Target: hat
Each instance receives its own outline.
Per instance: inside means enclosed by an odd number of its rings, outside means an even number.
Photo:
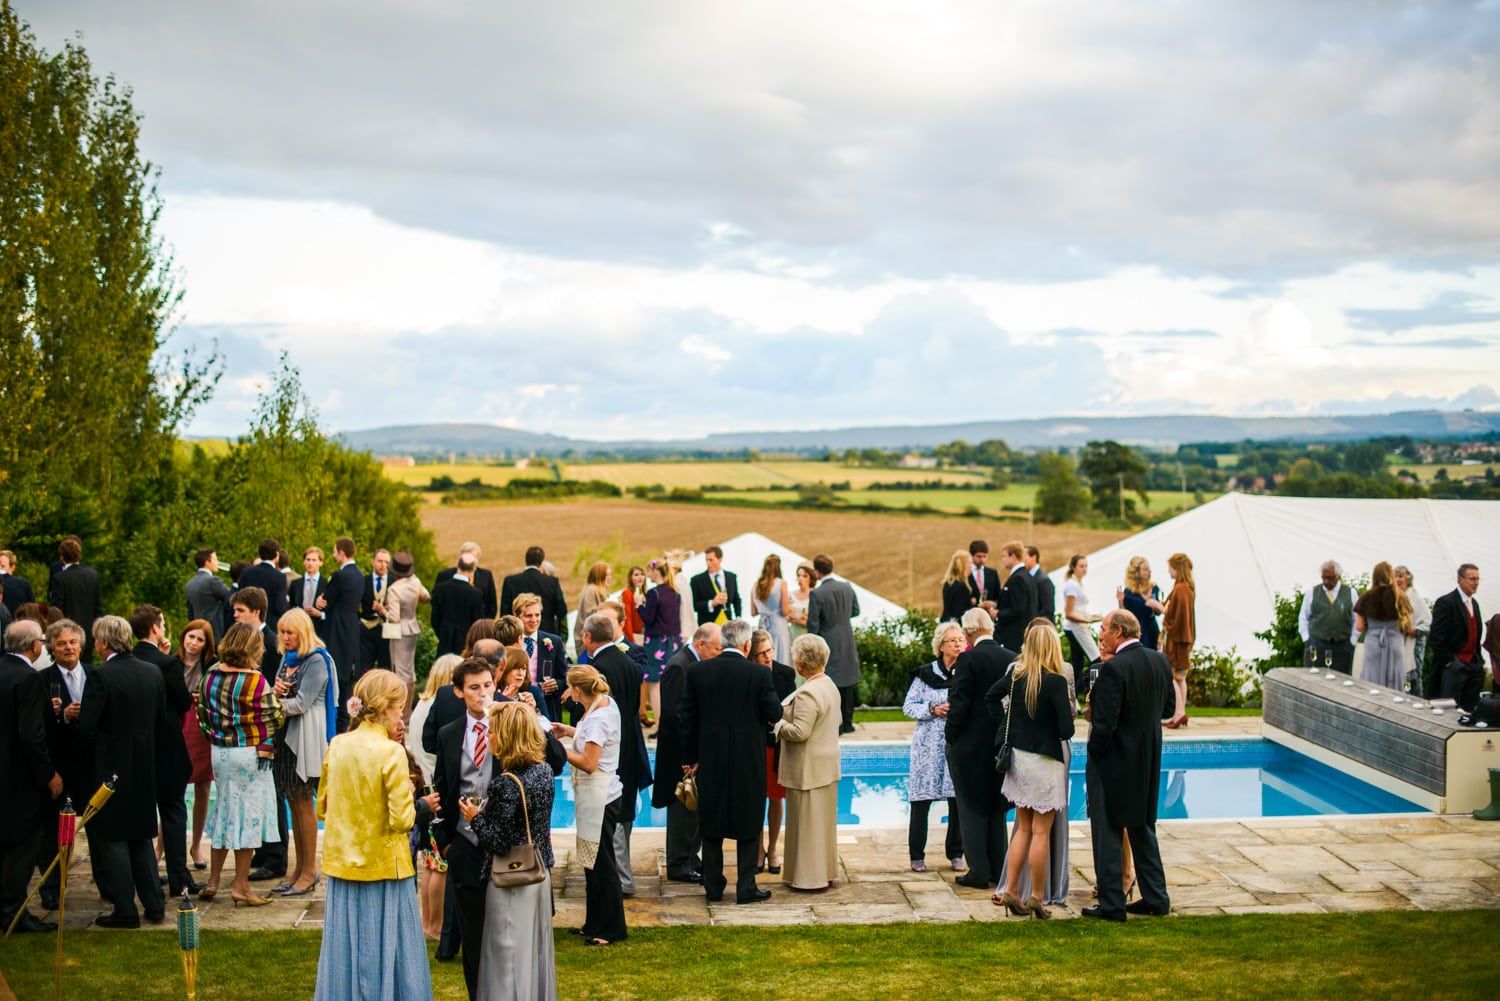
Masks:
[[[410,552],[403,549],[392,553],[390,573],[391,579],[401,579],[411,576],[413,572],[413,558]]]

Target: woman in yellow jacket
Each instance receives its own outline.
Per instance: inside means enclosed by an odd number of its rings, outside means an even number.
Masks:
[[[432,991],[408,836],[415,819],[415,805],[406,752],[396,735],[400,732],[407,688],[391,670],[370,670],[360,677],[348,706],[351,730],[333,739],[323,762],[316,803],[317,817],[324,821],[322,872],[329,878],[315,996],[316,1001],[432,1001]]]

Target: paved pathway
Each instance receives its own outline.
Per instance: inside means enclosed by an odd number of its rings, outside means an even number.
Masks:
[[[1500,908],[1500,823],[1426,814],[1367,817],[1341,816],[1162,822],[1158,828],[1174,911],[1179,914],[1297,913],[1367,910]],[[666,881],[662,869],[663,832],[637,829],[632,840],[638,894],[625,905],[631,926],[986,921],[1006,920],[1003,909],[992,905],[987,892],[955,886],[942,856],[942,827],[934,823],[926,857],[932,872],[910,873],[904,829],[843,829],[839,837],[842,878],[824,893],[806,894],[782,888],[778,877],[762,875],[761,885],[774,891],[771,900],[757,905],[707,904],[700,887]],[[322,886],[313,896],[252,909],[231,907],[226,880],[219,901],[199,904],[204,928],[317,928],[322,921]],[[573,857],[573,835],[555,834],[557,927],[580,925],[584,906],[583,870]],[[1070,824],[1071,891],[1067,906],[1054,908],[1055,917],[1072,918],[1091,901],[1093,871],[1087,822]],[[74,864],[66,924],[82,929],[101,911],[84,860]],[[1259,734],[1258,717],[1201,718],[1169,739]],[[853,740],[909,739],[909,723],[863,724]],[[732,872],[734,855],[730,845],[726,868]]]

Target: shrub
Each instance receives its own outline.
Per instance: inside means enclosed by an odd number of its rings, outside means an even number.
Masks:
[[[922,611],[909,609],[903,617],[883,619],[855,630],[855,639],[861,666],[861,677],[856,694],[859,703],[874,706],[900,705],[904,700],[913,668],[933,659],[931,643],[937,625],[936,618]]]
[[[1262,675],[1274,667],[1297,666],[1303,663],[1305,647],[1298,630],[1299,613],[1304,594],[1300,586],[1294,588],[1290,596],[1277,592],[1274,599],[1275,617],[1266,630],[1255,632],[1255,637],[1271,644],[1271,653],[1266,657],[1254,661],[1252,667]]]
[[[1187,677],[1188,704],[1193,705],[1234,708],[1261,705],[1261,675],[1242,663],[1234,646],[1225,651],[1211,646],[1202,646],[1194,648],[1191,659],[1192,668]]]

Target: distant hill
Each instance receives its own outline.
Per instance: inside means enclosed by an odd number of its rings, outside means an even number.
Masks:
[[[351,447],[380,455],[499,457],[561,454],[569,451],[650,454],[738,451],[801,452],[846,448],[921,449],[959,439],[975,442],[998,438],[1017,448],[1079,446],[1091,440],[1109,440],[1167,450],[1185,442],[1259,440],[1340,441],[1389,436],[1441,439],[1500,433],[1500,412],[1415,411],[1382,415],[1274,417],[1238,417],[1183,415],[1132,417],[1069,417],[914,426],[865,427],[800,431],[753,431],[713,434],[696,439],[609,441],[574,439],[482,424],[423,424],[344,432],[337,436]]]

